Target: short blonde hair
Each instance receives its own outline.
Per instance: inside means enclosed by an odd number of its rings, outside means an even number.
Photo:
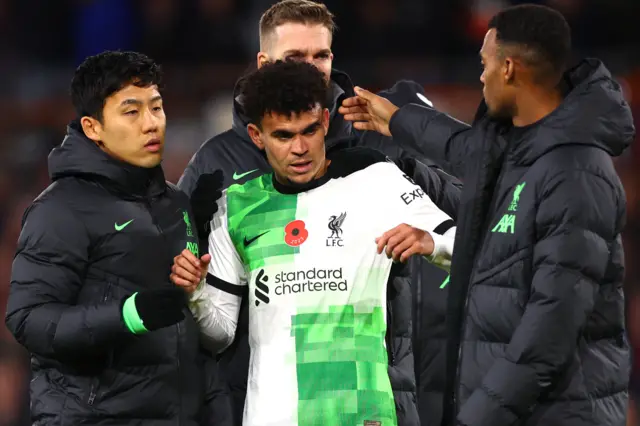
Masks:
[[[288,23],[298,23],[308,25],[324,25],[332,35],[337,28],[334,20],[334,16],[324,4],[309,0],[282,0],[269,8],[261,17],[259,25],[260,39],[261,46],[266,45],[266,38],[272,34],[278,26]]]

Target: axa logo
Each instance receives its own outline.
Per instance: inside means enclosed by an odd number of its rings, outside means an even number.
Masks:
[[[339,215],[333,215],[329,217],[328,227],[331,232],[330,236],[326,240],[326,247],[343,247],[343,243],[342,234],[343,234],[342,225],[346,217],[346,212],[344,212]]]
[[[199,248],[197,243],[195,242],[187,242],[186,245],[186,249],[190,251],[195,257],[199,258]]]
[[[516,215],[515,213],[517,210],[521,194],[526,185],[526,182],[522,182],[516,186],[513,193],[512,200],[509,205],[508,210],[510,212],[514,212],[514,213],[505,213],[500,220],[494,227],[491,231],[493,233],[508,233],[513,234],[515,233]]]
[[[254,293],[256,298],[255,303],[256,307],[260,305],[260,303],[269,304],[270,300],[268,294],[269,296],[269,288],[267,284],[269,277],[265,273],[262,268],[258,273],[255,280],[255,291]]]

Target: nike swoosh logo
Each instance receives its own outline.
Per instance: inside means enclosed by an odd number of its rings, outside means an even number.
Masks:
[[[262,236],[269,232],[270,231],[266,231],[250,239],[247,239],[245,235],[244,239],[244,246],[245,248]]]
[[[259,169],[253,169],[255,170],[248,171],[244,173],[240,174],[237,174],[237,172],[234,172],[233,177],[234,180],[238,180],[245,176],[254,172],[258,170]]]
[[[114,227],[116,231],[120,231],[122,230],[132,222],[133,222],[134,219],[132,219],[120,225],[116,222],[115,224],[114,222]]]

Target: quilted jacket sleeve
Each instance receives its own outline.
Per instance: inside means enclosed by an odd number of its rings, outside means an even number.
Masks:
[[[106,304],[77,305],[76,301],[83,285],[83,274],[88,263],[89,237],[84,226],[62,202],[52,198],[33,204],[25,214],[12,269],[11,281],[6,318],[6,324],[16,339],[32,353],[57,359],[75,358],[98,353],[117,338],[128,333],[121,316],[121,301],[115,300]]]
[[[443,167],[445,171],[461,179],[465,176],[465,165],[471,157],[474,145],[469,142],[474,131],[470,126],[430,107],[416,104],[409,104],[400,108],[392,117],[389,126],[393,139],[402,140],[404,144]]]

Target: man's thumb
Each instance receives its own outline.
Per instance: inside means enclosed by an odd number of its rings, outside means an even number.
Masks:
[[[360,87],[356,86],[354,89],[356,95],[368,101],[370,101],[372,97],[373,94],[370,92]]]
[[[202,256],[201,259],[200,259],[203,265],[208,265],[210,262],[212,258],[210,254],[206,254]]]

